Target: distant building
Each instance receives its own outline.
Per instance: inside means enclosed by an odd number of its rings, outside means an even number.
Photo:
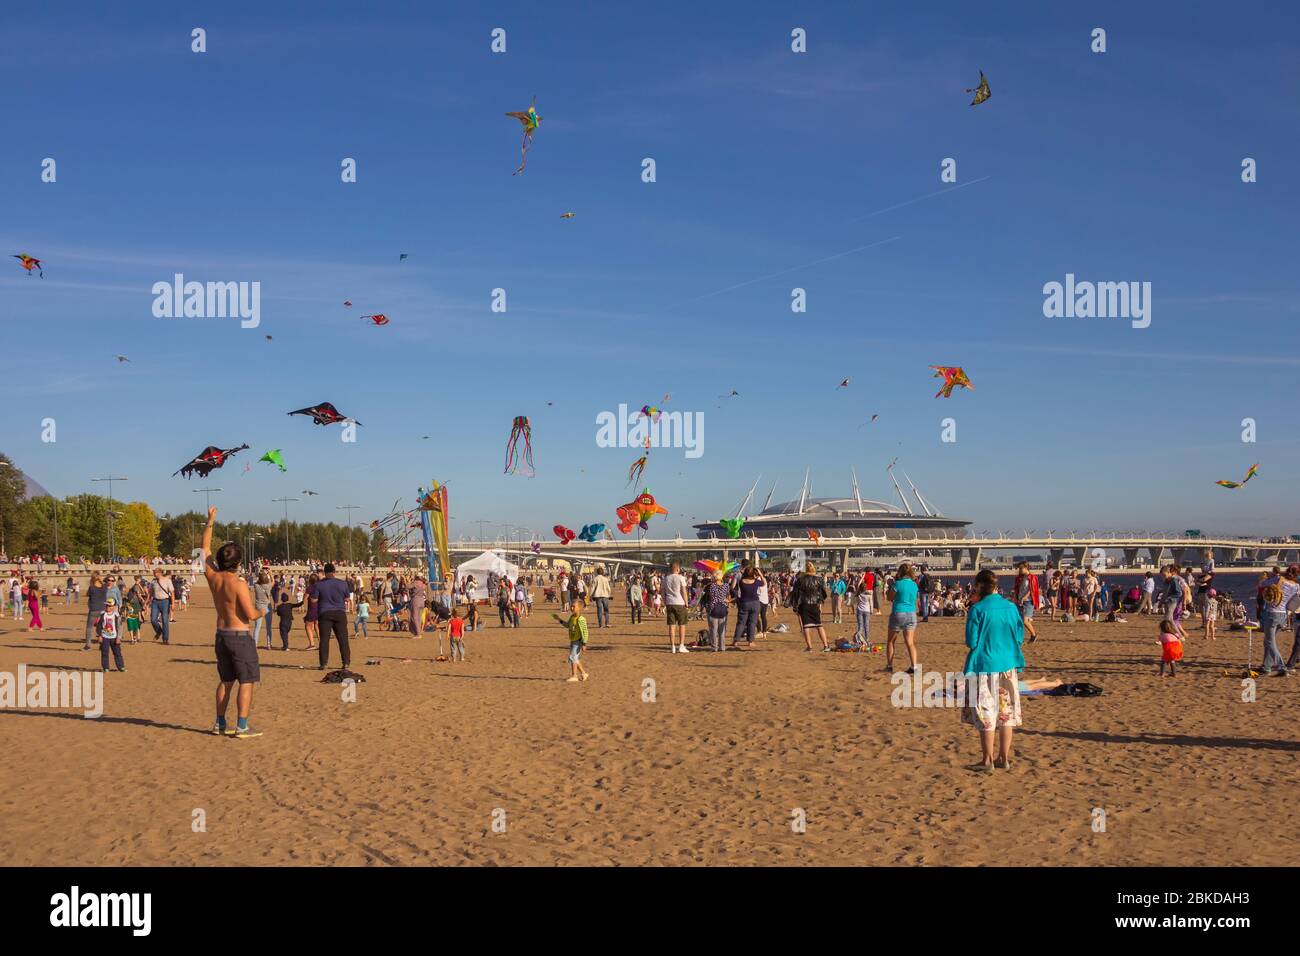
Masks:
[[[855,474],[851,497],[826,498],[810,496],[810,477],[807,473],[799,498],[776,504],[769,503],[776,485],[760,513],[746,517],[741,536],[807,538],[809,531],[815,531],[822,540],[853,537],[882,537],[901,540],[958,539],[966,536],[969,520],[945,516],[930,505],[911,481],[903,474],[921,508],[916,509],[893,477],[891,465],[889,472],[903,507],[881,501],[861,498]],[[694,525],[699,539],[726,538],[719,520]],[[752,487],[736,512],[742,516],[755,491]]]

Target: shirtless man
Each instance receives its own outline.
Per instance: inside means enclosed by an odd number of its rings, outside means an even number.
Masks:
[[[250,623],[259,617],[246,583],[238,574],[242,558],[239,544],[229,542],[221,546],[214,555],[211,551],[211,540],[217,507],[211,505],[202,540],[202,554],[205,577],[213,595],[217,625],[215,643],[216,661],[220,682],[216,691],[216,721],[212,730],[213,735],[231,735],[241,738],[258,737],[260,733],[251,729],[248,722],[254,684],[260,680],[260,669]],[[239,685],[237,700],[237,728],[228,729],[226,715],[233,686],[237,681]]]

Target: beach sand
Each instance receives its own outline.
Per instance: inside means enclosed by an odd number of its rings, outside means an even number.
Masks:
[[[264,652],[252,719],[263,737],[239,741],[210,736],[215,675],[211,599],[201,581],[167,648],[150,640],[124,647],[128,673],[105,675],[105,715],[94,721],[70,712],[0,710],[7,761],[0,820],[7,865],[812,864],[885,865],[1227,865],[1294,864],[1288,839],[1273,839],[1274,820],[1284,829],[1300,777],[1295,711],[1300,679],[1260,679],[1258,701],[1244,704],[1238,671],[1245,661],[1245,637],[1228,633],[1208,647],[1194,630],[1179,677],[1159,679],[1155,621],[1134,617],[1126,625],[1046,623],[1028,653],[1028,676],[1090,681],[1106,688],[1100,699],[1026,699],[1014,768],[982,776],[965,769],[978,758],[977,738],[952,709],[895,709],[882,654],[804,654],[797,634],[772,635],[751,652],[668,654],[661,618],[631,627],[621,605],[613,629],[592,631],[587,684],[567,684],[566,636],[542,603],[519,631],[488,626],[467,638],[468,663],[432,663],[438,640],[382,634],[354,642],[353,668],[368,677],[348,704],[338,685],[323,685],[297,621],[290,652]],[[0,670],[99,667],[98,651],[81,650],[83,606],[51,609],[44,635],[6,618],[0,625]],[[935,619],[918,632],[926,670],[956,671],[964,660],[961,619]],[[885,617],[874,617],[872,639],[883,643]],[[1105,810],[1105,833],[1093,830],[1094,808]],[[791,828],[797,811],[807,816],[805,833]],[[655,684],[655,701],[642,701],[645,680]],[[207,832],[194,832],[195,810],[202,810]],[[828,627],[833,638],[851,633],[848,624]]]

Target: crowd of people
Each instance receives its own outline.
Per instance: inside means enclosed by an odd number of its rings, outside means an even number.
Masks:
[[[1159,616],[1160,674],[1174,676],[1188,640],[1187,624],[1199,615],[1205,638],[1215,640],[1217,622],[1263,630],[1265,672],[1284,677],[1300,663],[1300,565],[1274,569],[1259,576],[1253,622],[1243,602],[1217,588],[1212,561],[1197,571],[1170,564],[1130,585],[1116,585],[1096,570],[1046,568],[1036,573],[1022,562],[1004,591],[993,571],[980,571],[971,581],[945,580],[921,564],[821,574],[810,561],[800,570],[765,571],[751,562],[725,568],[634,567],[612,576],[603,565],[488,574],[482,587],[472,574],[433,584],[418,570],[391,568],[384,572],[339,574],[329,562],[311,562],[304,571],[277,570],[261,562],[249,570],[233,542],[211,551],[213,508],[205,531],[202,568],[217,605],[218,718],[213,733],[258,736],[247,724],[253,685],[259,678],[257,649],[274,647],[272,630],[279,632],[280,650],[288,650],[296,612],[300,610],[307,650],[317,650],[320,670],[327,669],[334,642],[345,673],[351,664],[351,638],[369,638],[369,623],[416,639],[437,632],[439,661],[465,661],[465,635],[485,627],[480,607],[496,607],[499,627],[518,628],[532,614],[536,590],[546,603],[567,608],[568,615],[551,615],[568,632],[570,682],[584,682],[592,676],[581,661],[591,633],[586,610],[594,609],[594,629],[610,628],[617,594],[632,625],[657,616],[665,621],[670,652],[749,650],[770,634],[791,630],[780,618],[790,611],[806,652],[884,650],[886,672],[918,675],[917,630],[932,617],[964,617],[973,698],[963,717],[980,731],[982,770],[1011,766],[1011,731],[1020,724],[1022,645],[1040,639],[1036,620],[1124,622],[1124,614]],[[188,605],[198,570],[170,571],[156,563],[151,577],[115,567],[108,573],[91,572],[86,590],[85,649],[99,644],[102,670],[126,671],[122,644],[137,643],[146,620],[160,644],[170,643],[170,626]],[[28,617],[28,630],[44,630],[42,611],[53,597],[79,605],[82,591],[74,575],[46,590],[37,577],[45,563],[35,557],[12,568],[4,596],[15,621]],[[834,624],[853,623],[853,635],[831,644],[823,614]],[[872,644],[873,617],[888,614],[884,643]],[[1297,629],[1288,659],[1281,657],[1279,636],[1293,626]],[[237,700],[237,726],[229,730],[224,715],[231,699]],[[894,670],[900,644],[909,666]],[[445,631],[451,658],[442,656]]]

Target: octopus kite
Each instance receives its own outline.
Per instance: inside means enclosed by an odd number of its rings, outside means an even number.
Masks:
[[[512,111],[504,115],[518,119],[523,127],[523,138],[521,142],[521,163],[512,175],[517,175],[525,169],[527,152],[531,145],[533,137],[540,124],[541,118],[535,110],[535,95],[529,108],[526,112]]]
[[[745,523],[743,516],[732,519],[725,518],[718,520],[727,538],[739,538],[741,529]]]
[[[504,474],[514,474],[521,463],[525,466],[526,472],[530,477],[534,474],[531,441],[531,426],[529,418],[525,416],[518,416],[513,419],[511,433],[508,440]],[[518,455],[517,445],[522,437],[524,448],[522,456]]]
[[[196,472],[201,477],[206,477],[214,470],[222,467],[230,456],[249,447],[246,443],[235,448],[221,449],[215,446],[208,446],[188,463],[173,473],[173,477],[179,474],[188,478]]]
[[[279,449],[272,449],[259,458],[259,461],[264,461],[276,465],[281,472],[285,472],[287,469],[284,463],[281,453]]]
[[[39,273],[39,277],[43,277],[42,261],[26,254],[17,254],[12,257],[19,259],[22,266],[30,276],[31,271],[35,268]]]
[[[632,501],[617,508],[616,513],[619,519],[618,527],[619,533],[628,534],[638,525],[642,530],[649,530],[649,519],[658,514],[668,514],[667,510],[660,506],[646,488],[642,494]]]
[[[970,105],[973,106],[978,105],[988,100],[991,94],[987,80],[981,69],[980,74],[980,82],[976,88],[969,88],[964,91],[976,94]]]
[[[638,483],[645,469],[648,459],[648,453],[635,460],[629,468],[627,484],[630,486]]]
[[[942,378],[944,384],[934,397],[941,397],[950,398],[954,387],[961,387],[973,390],[973,385],[962,367],[929,366],[935,373],[934,378]]]
[[[572,530],[562,525],[557,525],[553,527],[553,531],[561,545],[566,545],[576,538],[576,533]]]
[[[1225,480],[1216,481],[1216,484],[1227,489],[1235,489],[1241,487],[1250,480],[1257,475],[1258,463],[1251,466],[1241,482],[1236,482]]]
[[[330,403],[327,402],[286,413],[290,415],[309,415],[317,425],[326,425],[345,422],[361,425],[361,423],[343,415]]]

